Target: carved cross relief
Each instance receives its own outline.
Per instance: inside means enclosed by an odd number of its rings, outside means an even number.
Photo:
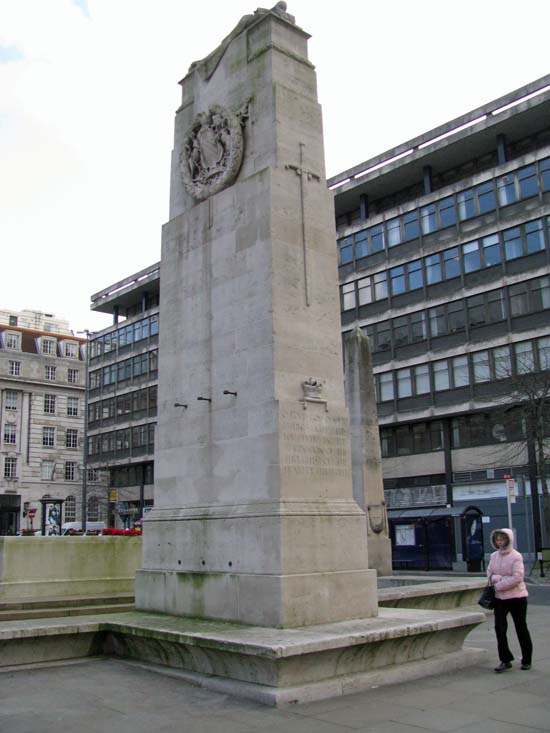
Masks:
[[[304,168],[304,152],[305,144],[300,141],[299,146],[300,151],[299,156],[300,163],[297,165],[287,164],[284,168],[292,170],[300,177],[300,190],[301,212],[303,257],[304,275],[305,297],[306,306],[310,306],[308,274],[307,253],[307,235],[306,212],[306,182],[313,179],[319,182],[321,179],[319,175]]]

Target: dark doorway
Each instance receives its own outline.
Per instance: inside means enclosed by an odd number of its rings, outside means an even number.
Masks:
[[[4,494],[0,496],[0,536],[15,535],[19,532],[20,496],[18,495],[8,495]]]

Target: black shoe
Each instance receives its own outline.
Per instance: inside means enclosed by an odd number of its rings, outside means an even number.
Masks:
[[[523,663],[521,665],[521,670],[530,670],[531,668],[531,664],[527,664]]]
[[[497,673],[500,673],[508,670],[512,668],[512,666],[511,662],[502,662],[493,670]]]

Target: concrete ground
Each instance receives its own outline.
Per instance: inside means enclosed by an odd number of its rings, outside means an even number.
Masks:
[[[424,731],[458,731],[466,733],[528,733],[532,731],[550,731],[550,614],[546,605],[550,598],[550,586],[533,588],[528,620],[535,647],[533,668],[529,671],[519,670],[519,651],[513,627],[510,634],[512,649],[517,658],[512,671],[496,675],[492,668],[498,662],[491,616],[467,638],[468,645],[487,648],[491,651],[490,661],[483,665],[448,674],[393,686],[375,688],[363,693],[297,706],[274,709],[207,691],[119,660],[96,659],[60,666],[0,673],[0,732],[5,733],[48,733],[56,731],[122,733],[242,733],[257,731],[264,733],[341,733],[353,731],[379,733],[420,733]]]

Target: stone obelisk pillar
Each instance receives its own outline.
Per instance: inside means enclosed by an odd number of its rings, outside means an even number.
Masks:
[[[365,513],[353,498],[348,414],[344,395],[333,203],[325,181],[321,111],[317,100],[315,71],[307,56],[307,35],[280,4],[245,17],[210,56],[194,64],[182,82],[182,102],[176,116],[172,165],[170,219],[163,229],[158,420],[155,461],[155,506],[145,523],[143,565],[136,579],[136,608],[275,627],[294,627],[377,615],[376,572],[368,569]]]
[[[379,575],[392,575],[392,555],[388,529],[387,512],[384,496],[382,465],[376,400],[371,355],[367,335],[357,326],[345,339],[346,387],[348,408],[350,412],[350,421],[352,456],[353,488],[355,499],[365,511],[366,515],[368,541],[369,567],[375,569]]]

